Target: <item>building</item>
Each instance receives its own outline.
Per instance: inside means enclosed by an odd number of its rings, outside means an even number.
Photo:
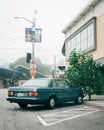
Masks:
[[[65,39],[64,44],[62,48],[62,52],[66,59],[66,61],[68,61],[70,52],[74,49],[78,50],[76,51],[81,51],[92,54],[95,61],[97,61],[103,64],[104,64],[104,0],[90,0],[90,1],[80,12],[63,30],[62,32],[65,34]]]

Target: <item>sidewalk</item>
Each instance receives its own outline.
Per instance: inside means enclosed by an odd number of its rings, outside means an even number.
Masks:
[[[104,109],[104,95],[93,95],[91,96],[91,100],[90,102],[87,95],[84,99],[84,104],[87,105],[100,108]]]

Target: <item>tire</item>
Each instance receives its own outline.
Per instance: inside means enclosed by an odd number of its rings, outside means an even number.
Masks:
[[[53,95],[52,97],[50,97],[46,105],[47,108],[48,106],[48,109],[54,109],[56,106],[56,99]]]
[[[28,104],[26,104],[18,103],[19,107],[22,108],[27,108]]]
[[[75,101],[75,104],[79,104],[79,105],[83,103],[83,96],[81,95],[79,95]]]

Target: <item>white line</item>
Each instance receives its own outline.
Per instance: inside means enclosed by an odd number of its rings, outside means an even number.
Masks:
[[[91,107],[92,108],[85,106],[81,108],[75,108],[71,110],[67,110],[58,112],[50,113],[42,116],[46,117],[44,116],[50,116],[55,114],[64,113],[71,111],[80,110],[92,110],[90,111],[95,110],[96,110],[96,109]],[[98,110],[99,109],[97,109],[97,110]]]
[[[49,126],[48,125],[45,121],[46,120],[43,120],[41,116],[37,116],[37,117],[41,123],[45,126]]]
[[[66,114],[68,115],[64,114],[63,116],[63,114],[59,115],[55,114],[56,115],[47,115],[50,117],[61,117],[65,116],[65,117],[70,115]],[[46,117],[45,115],[44,117]],[[43,115],[42,114],[42,116],[43,116]]]
[[[47,123],[41,116],[37,116],[37,117],[39,120],[43,125],[44,126],[50,126],[64,121],[69,120],[80,117],[86,115],[100,111],[101,110],[94,110],[96,111],[86,113],[79,115],[71,117],[64,119],[51,123]]]

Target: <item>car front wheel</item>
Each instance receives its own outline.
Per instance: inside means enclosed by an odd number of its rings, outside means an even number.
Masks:
[[[49,109],[54,109],[56,105],[56,98],[52,96],[53,97],[50,97],[46,105]]]
[[[81,95],[79,95],[75,101],[75,104],[82,104],[83,102],[83,96]]]

